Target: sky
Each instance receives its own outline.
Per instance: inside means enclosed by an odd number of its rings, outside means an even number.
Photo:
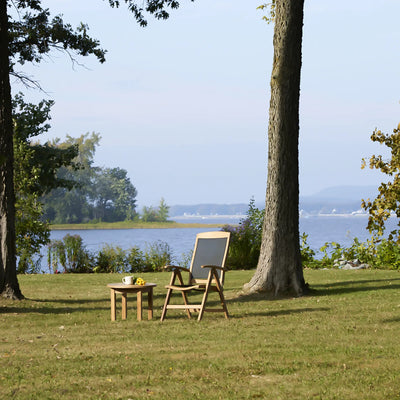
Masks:
[[[64,53],[56,52],[39,65],[26,65],[18,69],[38,81],[46,93],[27,89],[12,80],[12,92],[25,91],[27,101],[37,102],[43,98],[54,100],[50,132],[40,141],[97,132],[102,138],[95,157],[95,165],[125,168],[138,193],[138,206],[157,206],[163,197],[168,205],[211,203],[232,204],[264,201],[266,188],[268,112],[270,96],[269,84],[273,57],[273,25],[262,20],[263,12],[256,9],[261,0],[181,0],[179,10],[172,10],[169,20],[159,22],[150,17],[146,28],[139,27],[123,3],[120,9],[111,9],[106,0],[47,0],[42,2],[54,15],[63,14],[64,21],[76,26],[82,21],[88,24],[90,35],[100,41],[102,48],[107,49],[106,63],[100,64],[92,57],[77,58],[81,65],[74,65]],[[375,127],[390,134],[400,121],[400,2],[396,0],[305,0],[300,106],[300,195],[312,195],[327,187],[346,185],[378,186],[386,178],[379,172],[361,168],[361,158],[387,152],[369,139]]]

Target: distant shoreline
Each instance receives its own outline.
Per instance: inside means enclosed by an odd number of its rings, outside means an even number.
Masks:
[[[338,214],[330,213],[310,214],[305,214],[300,216],[300,218],[317,217],[339,217],[343,218],[356,217],[367,217],[370,215],[366,213],[360,213],[354,212],[352,213],[336,213]]]
[[[223,223],[212,223],[208,224],[204,223],[181,223],[170,221],[172,222],[146,222],[148,223],[140,222],[125,221],[121,222],[111,222],[109,223],[105,222],[93,223],[71,224],[54,224],[50,225],[50,230],[98,230],[105,229],[109,230],[116,229],[160,229],[183,228],[202,228],[206,227],[215,228],[220,228],[227,224]]]

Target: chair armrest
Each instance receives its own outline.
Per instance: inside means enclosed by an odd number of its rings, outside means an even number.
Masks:
[[[227,271],[227,269],[223,267],[214,265],[202,265],[201,268],[213,268],[223,271]]]
[[[190,273],[190,269],[183,267],[172,265],[168,265],[164,266],[164,269],[169,271],[178,270],[185,271]]]

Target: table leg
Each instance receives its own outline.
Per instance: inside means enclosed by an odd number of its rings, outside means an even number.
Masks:
[[[122,296],[122,320],[126,320],[127,318],[127,294],[126,292],[122,292],[121,294]]]
[[[142,320],[142,292],[140,289],[137,293],[137,320],[140,321]]]
[[[151,286],[148,291],[148,320],[151,320],[153,317],[153,289]]]
[[[116,295],[115,290],[111,289],[111,321],[115,321],[116,319]]]

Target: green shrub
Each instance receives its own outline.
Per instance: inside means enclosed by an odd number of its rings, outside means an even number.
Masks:
[[[17,257],[17,274],[32,274],[39,273],[41,269],[43,256],[39,253],[31,253],[21,248],[20,253]]]
[[[180,259],[177,265],[178,265],[185,268],[190,268],[191,262],[193,255],[193,249],[183,254],[182,254]]]
[[[320,248],[320,252],[323,254],[322,259],[319,260],[320,263],[320,267],[327,268],[333,268],[334,264],[334,260],[341,258],[343,255],[343,250],[344,250],[341,246],[341,245],[335,242],[327,242]]]
[[[360,260],[361,262],[370,264],[371,266],[376,264],[377,260],[375,256],[377,250],[378,250],[379,246],[371,240],[372,241],[360,242],[359,238],[354,238],[352,243],[350,247],[344,248],[342,250],[342,257],[347,260],[351,260],[356,259]]]
[[[142,251],[137,247],[135,246],[136,247],[131,247],[128,251],[126,258],[127,265],[130,266],[130,272],[132,273],[139,272],[143,272],[144,268],[145,268],[144,263],[144,255]]]
[[[143,262],[144,266],[143,272],[151,271],[162,271],[165,265],[171,264],[172,260],[172,252],[170,247],[167,242],[158,241],[151,244],[146,244],[146,249],[144,253],[144,258]]]
[[[307,242],[308,236],[307,234],[303,233],[300,238],[300,244],[301,258],[303,267],[312,268],[318,268],[322,265],[321,264],[318,260],[315,259],[315,251],[309,246]]]
[[[94,260],[92,254],[84,247],[82,238],[78,235],[71,235],[67,234],[62,240],[52,240],[48,246],[48,269],[54,273],[65,272],[83,273],[92,272],[94,264]],[[60,265],[63,269],[63,271],[60,270]]]
[[[373,248],[374,262],[370,261],[371,264],[376,268],[382,268],[400,270],[400,248],[396,241],[387,239],[383,239]]]
[[[65,273],[66,270],[66,261],[65,248],[64,244],[62,240],[51,240],[48,245],[48,249],[47,258],[49,271],[56,273],[60,272],[59,269],[60,264],[63,268]]]
[[[352,244],[348,247],[343,247],[339,244],[335,242],[327,243],[319,249],[323,255],[321,260],[314,260],[311,266],[317,267],[332,268],[334,267],[335,260],[342,258],[351,261],[356,259],[363,263],[369,264],[372,268],[389,269],[400,270],[400,249],[395,240],[386,239],[376,240],[368,240],[362,243],[358,238],[354,238]]]
[[[110,273],[127,272],[128,268],[126,253],[123,249],[118,246],[113,246],[106,244],[98,253],[96,259],[96,266],[93,272],[103,272]]]
[[[48,264],[50,272],[56,273],[63,272],[83,272],[110,273],[133,272],[161,271],[165,265],[171,264],[172,260],[172,252],[170,247],[167,243],[159,241],[151,244],[147,244],[145,252],[141,251],[138,247],[133,247],[128,250],[123,250],[120,246],[105,245],[98,253],[93,255],[87,251],[83,245],[82,238],[78,235],[67,235],[61,240],[52,240],[48,246]]]
[[[260,210],[254,206],[254,199],[251,199],[249,205],[246,218],[245,218],[240,221],[238,226],[225,225],[222,229],[222,231],[229,232],[231,233],[229,249],[226,265],[231,269],[251,269],[256,268],[260,252],[262,233],[264,210]]]

